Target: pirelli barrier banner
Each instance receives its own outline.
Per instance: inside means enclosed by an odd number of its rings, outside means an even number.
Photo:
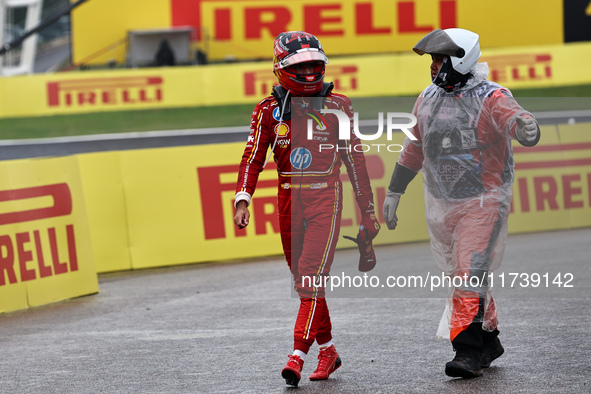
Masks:
[[[196,67],[184,67],[45,74],[4,78],[0,79],[0,94],[11,99],[0,102],[0,117],[4,118],[121,110],[141,110],[157,108],[187,107],[249,103],[253,105],[268,94],[276,81],[269,62],[258,62]],[[481,60],[489,64],[491,79],[509,88],[523,88],[591,84],[591,73],[584,72],[591,63],[591,44],[570,44],[564,45],[507,49],[491,49],[484,51]],[[417,95],[430,81],[429,67],[430,59],[427,55],[422,57],[414,54],[335,58],[328,67],[326,80],[335,82],[335,91],[354,97]]]
[[[277,214],[277,182],[275,167],[270,163],[262,173],[250,209],[252,214],[250,225],[244,230],[237,230],[233,222],[233,202],[238,165],[245,143],[225,144],[83,154],[71,157],[1,162],[0,224],[0,311],[9,311],[98,291],[96,273],[193,263],[249,259],[282,255]],[[524,148],[515,143],[516,174],[510,226],[512,233],[575,228],[591,226],[591,123],[542,127],[542,140],[536,148]],[[428,240],[425,223],[422,183],[418,175],[402,198],[398,229],[389,232],[385,225],[375,241],[377,245]],[[380,210],[404,134],[393,133],[391,140],[366,144],[366,158],[379,218],[384,223]],[[342,174],[344,197],[341,234],[356,236],[360,218],[346,174]],[[337,247],[346,249],[355,245],[342,239]]]
[[[0,313],[44,304],[97,292],[98,284],[94,261],[77,156],[52,159],[26,160],[0,162]]]
[[[110,249],[112,256],[97,257],[98,272],[118,269],[143,268],[174,264],[251,258],[282,254],[277,216],[277,185],[275,168],[270,163],[261,175],[251,207],[251,224],[244,230],[237,230],[233,222],[233,203],[238,163],[244,148],[243,142],[229,144],[131,151],[117,153],[83,155],[92,158],[93,169],[81,167],[83,178],[92,179],[103,171],[103,162],[112,175],[120,172],[123,182],[101,183],[102,195],[124,196],[125,215],[120,207],[113,222],[90,223],[96,250]],[[527,149],[517,144],[515,148],[516,170],[513,211],[510,217],[510,232],[523,232],[591,226],[591,124],[542,127],[543,139],[538,147]],[[375,244],[386,244],[426,240],[422,183],[416,178],[402,199],[403,208],[399,212],[399,228],[389,232],[384,224]],[[369,148],[366,157],[377,207],[381,207],[398,154],[389,151],[385,145],[379,152],[374,147]],[[345,196],[341,233],[355,236],[360,219],[346,174],[342,174]],[[388,145],[402,144],[403,134],[396,132]],[[127,238],[112,236],[126,226],[128,233]],[[88,202],[90,216],[101,204]],[[116,208],[123,197],[109,201]],[[350,242],[340,241],[339,247],[352,247]],[[116,170],[113,161],[121,168]]]
[[[284,1],[272,0],[144,0],[140,2],[129,0],[94,0],[74,10],[72,19],[73,57],[75,63],[104,64],[113,60],[124,64],[127,49],[126,39],[129,30],[161,29],[190,26],[194,30],[193,43],[212,60],[239,59],[267,59],[271,57],[273,40],[281,31],[304,30],[317,36],[326,48],[328,56],[402,52],[406,52],[427,33],[437,28],[459,27],[475,31],[480,34],[482,48],[561,44],[565,42],[565,34],[570,41],[586,39],[590,19],[585,9],[586,1],[545,0],[542,6],[538,0],[507,0],[316,0]]]
[[[578,124],[542,127],[542,138],[538,146],[531,148],[526,148],[514,144],[516,178],[514,185],[513,205],[509,221],[509,232],[526,232],[591,226],[591,124]]]

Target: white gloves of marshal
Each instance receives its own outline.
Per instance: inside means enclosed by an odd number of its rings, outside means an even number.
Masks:
[[[533,142],[537,138],[538,128],[537,124],[535,120],[530,118],[524,118],[520,116],[516,116],[516,135],[518,140],[524,142]]]
[[[396,228],[398,219],[396,213],[396,212],[402,193],[396,193],[388,190],[386,197],[384,201],[383,210],[383,215],[389,230],[393,230]]]

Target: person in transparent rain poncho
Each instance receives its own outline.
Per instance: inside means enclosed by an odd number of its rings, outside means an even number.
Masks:
[[[412,110],[418,121],[412,132],[416,140],[406,137],[403,150],[395,167],[383,207],[384,218],[390,231],[397,226],[396,210],[402,195],[419,170],[423,171],[426,217],[432,252],[439,267],[451,278],[464,278],[454,282],[442,323],[449,328],[449,337],[456,353],[454,359],[446,364],[445,374],[455,377],[476,377],[504,352],[498,337],[496,306],[488,284],[488,274],[500,266],[505,247],[514,175],[514,164],[511,143],[512,138],[527,147],[536,145],[540,138],[539,127],[532,114],[523,109],[512,96],[509,90],[487,79],[488,67],[486,63],[476,63],[481,55],[478,35],[467,30],[454,28],[444,30],[438,29],[423,37],[413,49],[419,55],[430,54],[432,58],[431,71],[432,83],[419,96]]]

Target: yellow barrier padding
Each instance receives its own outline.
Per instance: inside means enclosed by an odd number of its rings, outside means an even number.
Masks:
[[[113,43],[126,36],[129,30],[182,27],[191,26],[195,32],[193,39],[196,47],[205,52],[210,60],[241,59],[269,59],[272,55],[273,40],[281,31],[304,30],[318,36],[330,56],[407,52],[425,35],[434,29],[460,27],[480,33],[482,48],[558,44],[563,43],[563,2],[559,0],[548,0],[541,6],[538,0],[524,0],[517,2],[509,0],[484,1],[462,0],[349,0],[302,0],[295,2],[271,0],[145,0],[141,2],[129,0],[94,0],[73,11],[73,43],[75,64],[88,59],[90,64],[104,64],[113,60],[124,64],[126,45],[120,45],[108,50]]]
[[[82,179],[82,185],[87,212],[88,220],[92,225],[91,238],[94,258],[98,271],[105,272],[128,270],[132,269],[128,236],[127,209],[119,152],[102,152],[78,155],[80,171],[84,175]]]
[[[0,287],[0,313],[3,313],[27,308],[29,307],[27,299],[27,288],[26,283],[19,282],[11,284],[10,286],[4,285]],[[4,256],[7,252],[5,247],[0,247]],[[0,283],[6,283],[6,277],[4,281]]]
[[[270,93],[272,87],[277,81],[271,70],[271,62],[258,62],[220,65],[46,74],[1,78],[0,83],[0,94],[11,99],[0,102],[0,118],[110,111],[236,104],[254,104]],[[507,49],[484,49],[481,61],[489,63],[490,79],[498,82],[509,89],[587,84],[591,84],[591,74],[584,71],[591,62],[591,43]],[[415,96],[430,83],[429,69],[430,57],[413,54],[399,55],[380,55],[334,58],[327,68],[326,81],[334,82],[336,91],[352,97],[365,97],[406,95]]]
[[[5,312],[98,292],[98,283],[94,264],[83,194],[76,156],[62,158],[31,160],[23,160],[0,162],[0,269],[0,310]]]
[[[142,268],[183,263],[225,260],[267,255],[275,255],[281,252],[277,234],[255,219],[252,226],[245,232],[235,233],[233,221],[233,201],[238,165],[243,149],[243,143],[157,149],[121,152],[122,165],[129,226],[129,236],[133,268]],[[256,211],[267,209],[273,212],[269,215],[276,220],[275,207],[266,207],[265,203],[275,204],[276,188],[261,188],[257,195],[261,200],[254,206]],[[261,179],[273,179],[274,171],[265,171]]]
[[[509,232],[525,232],[585,227],[591,225],[591,124],[564,125],[542,128],[542,138],[535,148],[524,148],[514,144],[516,164],[516,178],[514,188],[513,209],[509,219]]]

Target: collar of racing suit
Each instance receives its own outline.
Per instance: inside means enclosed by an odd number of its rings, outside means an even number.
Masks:
[[[272,95],[277,101],[279,108],[284,108],[281,115],[282,120],[286,121],[291,119],[291,105],[289,97],[285,103],[286,104],[282,103],[285,101],[289,91],[280,85],[278,85],[273,87],[272,91]],[[334,85],[332,82],[328,83],[325,82],[320,92],[310,97],[326,97],[330,94],[334,87]],[[324,100],[322,100],[321,105],[324,105]],[[315,108],[316,110],[320,110],[322,108]],[[313,102],[317,102],[314,99]]]

